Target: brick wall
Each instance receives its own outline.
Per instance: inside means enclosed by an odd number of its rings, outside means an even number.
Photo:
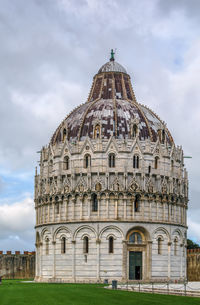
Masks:
[[[12,251],[8,251],[5,253],[2,251],[0,251],[0,276],[3,276],[3,278],[12,279],[25,279],[34,278],[35,276],[35,252],[31,252],[25,251],[22,253],[19,251],[15,251],[15,253],[10,252]]]
[[[200,281],[200,248],[196,249],[188,249],[187,252],[187,271],[188,281]]]

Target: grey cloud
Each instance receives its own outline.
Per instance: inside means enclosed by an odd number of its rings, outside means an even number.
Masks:
[[[85,101],[91,85],[93,76],[109,57],[109,50],[117,47],[116,60],[126,67],[132,78],[133,84],[137,99],[147,105],[160,115],[166,122],[177,144],[182,144],[186,153],[193,156],[192,160],[186,163],[189,170],[191,197],[190,206],[192,211],[197,209],[199,172],[199,157],[200,145],[198,141],[200,131],[199,124],[200,110],[198,106],[199,102],[198,69],[199,64],[198,57],[200,47],[197,42],[199,38],[199,28],[189,27],[184,18],[179,18],[181,14],[175,17],[171,16],[173,11],[187,12],[188,16],[193,14],[194,7],[198,15],[198,1],[136,1],[127,0],[125,6],[124,1],[74,1],[70,0],[54,1],[49,0],[45,1],[32,0],[28,2],[24,0],[16,1],[2,1],[0,11],[0,40],[1,44],[0,53],[0,105],[1,121],[0,154],[0,166],[25,171],[31,171],[36,164],[38,156],[36,153],[43,145],[48,144],[50,138],[60,121],[77,105]],[[15,236],[15,230],[4,229],[8,236]],[[178,65],[174,64],[178,58]],[[31,229],[26,227],[25,232]]]
[[[189,0],[191,1],[185,0],[166,0],[168,1],[163,0],[159,0],[158,3],[158,7],[163,14],[163,15],[172,13],[173,12],[177,11],[182,12],[187,16],[190,18],[197,18],[198,22],[199,20],[200,3],[199,0]]]

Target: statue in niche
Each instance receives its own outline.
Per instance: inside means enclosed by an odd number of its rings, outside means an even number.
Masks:
[[[97,182],[95,186],[95,190],[97,191],[101,191],[102,187],[101,183]]]
[[[163,195],[165,193],[167,193],[167,187],[166,183],[163,183],[162,187],[162,191]]]

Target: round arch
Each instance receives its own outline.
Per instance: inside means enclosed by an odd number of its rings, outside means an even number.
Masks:
[[[97,233],[94,228],[91,227],[87,225],[82,225],[82,226],[77,228],[74,233],[73,235],[73,239],[75,240],[77,235],[80,230],[84,229],[88,229],[92,231],[95,235],[95,236],[97,240]]]
[[[151,237],[149,231],[147,231],[147,229],[141,226],[135,226],[131,228],[127,231],[126,236],[126,240],[128,240],[130,235],[134,232],[137,232],[142,233],[142,234],[144,238],[144,240],[151,240]]]
[[[177,235],[178,235],[178,239],[179,237],[182,243],[183,240],[183,235],[180,229],[177,228],[173,231],[172,236]]]
[[[172,241],[171,240],[171,238],[169,232],[167,231],[168,230],[162,227],[159,227],[155,229],[152,235],[154,237],[157,233],[158,232],[160,231],[164,233],[164,235],[165,233],[168,239],[168,242]]]
[[[111,225],[112,226],[107,226],[102,229],[99,234],[99,238],[101,238],[103,234],[106,230],[113,229],[117,230],[121,235],[122,239],[124,239],[124,235],[123,232],[119,227]]]
[[[68,233],[69,233],[71,238],[72,234],[70,230],[66,227],[64,226],[60,226],[62,227],[59,227],[54,231],[53,236],[53,241],[55,241],[56,237],[56,235],[60,232],[58,231],[64,230]]]
[[[46,227],[42,229],[41,234],[41,240],[42,240],[45,234],[45,233],[49,233],[51,236],[51,233],[47,227]]]

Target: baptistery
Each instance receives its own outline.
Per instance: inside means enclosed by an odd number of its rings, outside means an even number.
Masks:
[[[115,61],[114,55],[112,51],[110,61],[103,65],[94,77],[90,92],[87,101],[74,109],[61,123],[56,130],[47,146],[42,147],[40,154],[40,170],[35,176],[36,244],[36,281],[63,282],[101,282],[105,280],[132,281],[183,281],[186,277],[186,251],[187,229],[186,216],[188,200],[188,182],[187,173],[183,163],[184,158],[181,146],[176,146],[172,136],[165,123],[150,109],[146,106],[137,102],[132,86],[130,77],[125,68]]]

